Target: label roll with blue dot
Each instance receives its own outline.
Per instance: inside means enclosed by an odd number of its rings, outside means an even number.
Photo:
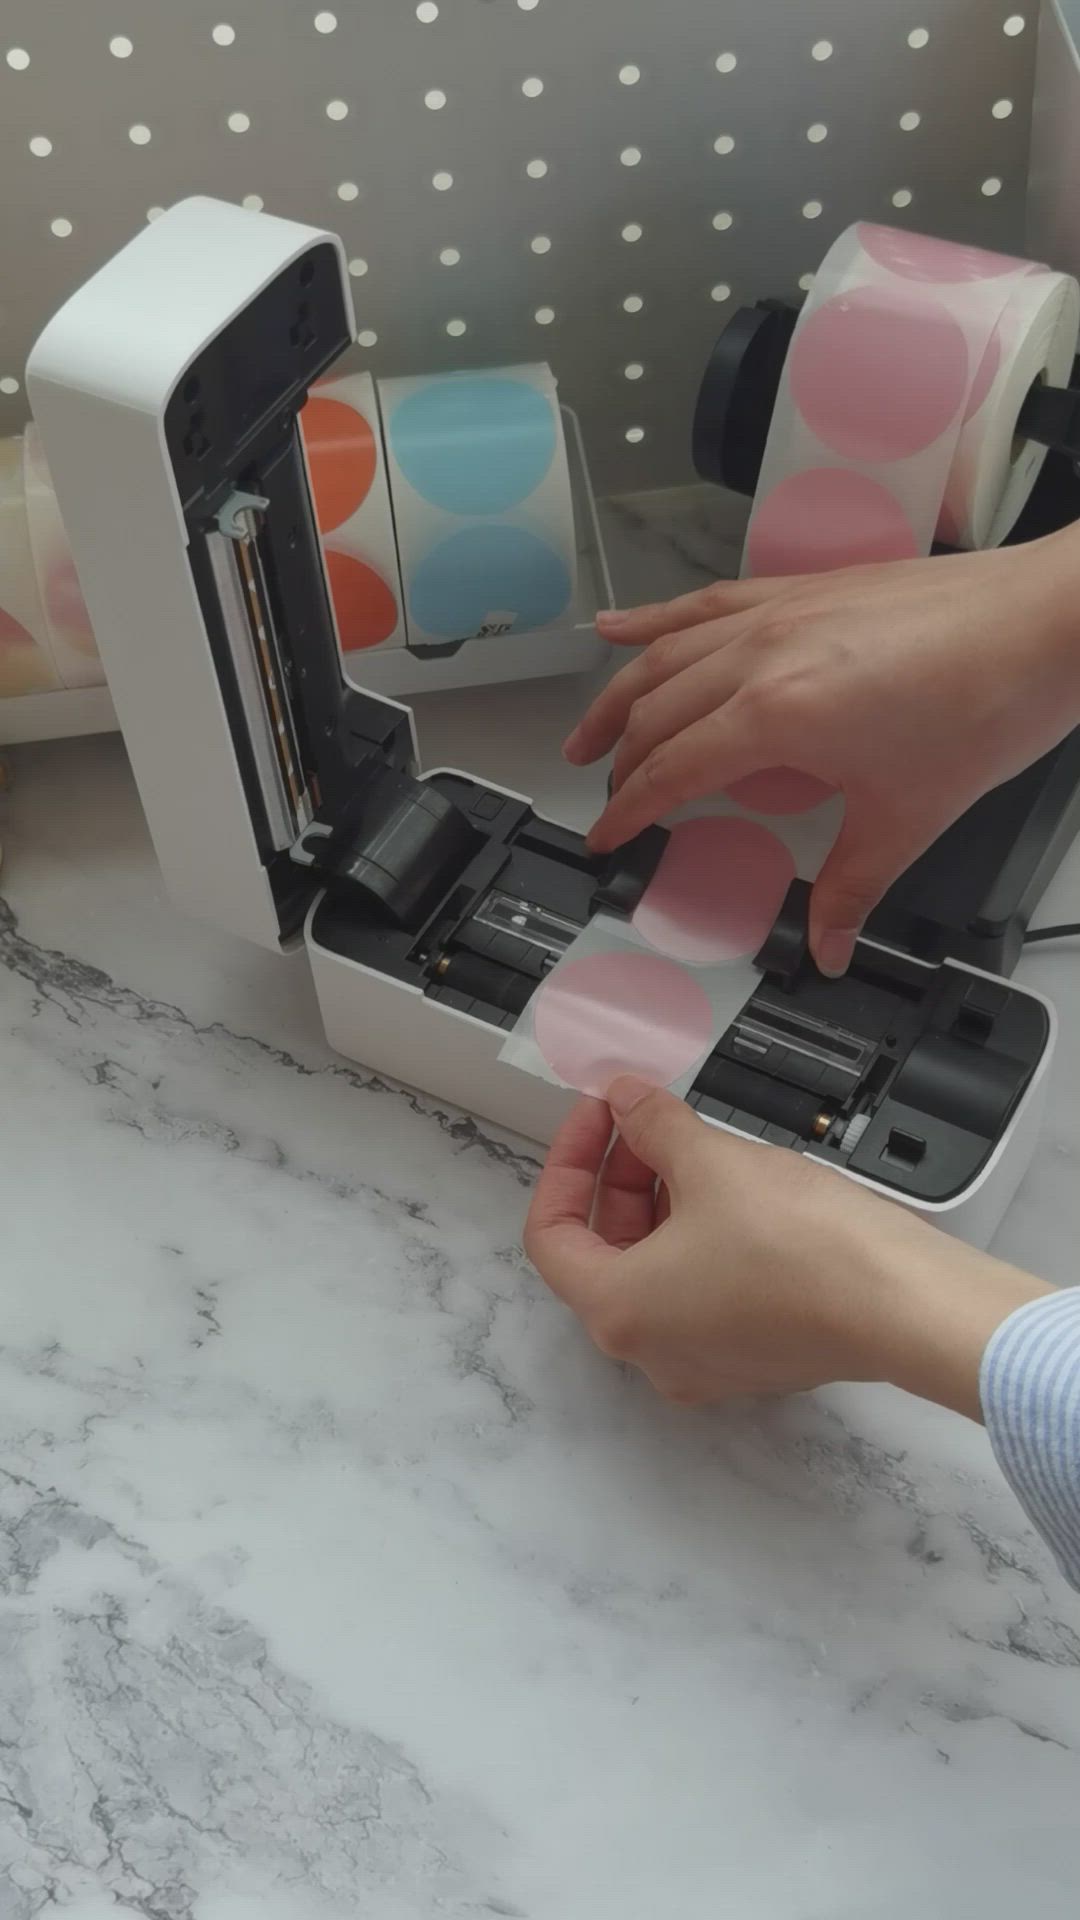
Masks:
[[[562,416],[553,375],[545,364],[487,371],[385,380],[379,386],[405,603],[408,645],[417,651],[560,629],[573,622],[577,588],[574,512]]]

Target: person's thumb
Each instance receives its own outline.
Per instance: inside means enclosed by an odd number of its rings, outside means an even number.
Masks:
[[[670,1093],[636,1077],[625,1076],[616,1079],[608,1091],[607,1100],[616,1129],[638,1159],[655,1173],[669,1186],[678,1185],[685,1154],[697,1145],[703,1124],[683,1101]]]
[[[854,945],[870,913],[920,849],[894,835],[879,834],[848,818],[813,887],[810,911],[810,948],[819,971],[829,978],[839,978],[846,972],[852,958]]]

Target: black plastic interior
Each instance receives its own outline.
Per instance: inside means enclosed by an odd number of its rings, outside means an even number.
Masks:
[[[311,936],[324,949],[416,987],[449,1010],[510,1028],[564,947],[597,910],[631,915],[662,856],[668,836],[655,828],[608,861],[591,858],[580,835],[538,820],[530,807],[465,776],[415,777],[409,719],[393,704],[350,689],[343,677],[299,434],[298,415],[311,386],[342,353],[350,335],[336,253],[321,244],[264,292],[189,369],[167,412],[166,436],[186,516],[193,574],[234,735],[237,755],[287,940],[321,888]],[[992,909],[1001,952],[1019,915],[1028,910],[1071,819],[1077,775],[1058,764],[1010,799],[989,798],[1002,814],[968,817],[959,858],[942,842],[885,903],[907,953],[861,944],[851,973],[841,982],[821,979],[806,955],[806,888],[797,882],[759,962],[762,982],[704,1067],[690,1098],[706,1115],[797,1149],[836,1159],[898,1191],[944,1200],[965,1188],[987,1162],[1046,1049],[1049,1023],[1041,1004],[999,982],[987,985],[938,960]],[[226,501],[238,491],[266,500],[257,537],[300,756],[319,810],[290,851],[276,850],[270,839],[204,541]],[[1030,845],[1018,851],[1016,821],[1022,813]],[[867,1123],[855,1144],[851,1120]]]

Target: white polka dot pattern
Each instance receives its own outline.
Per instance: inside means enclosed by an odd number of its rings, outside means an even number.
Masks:
[[[0,303],[0,436],[20,431],[27,411],[22,372],[33,339],[60,300],[160,209],[195,191],[335,229],[344,241],[359,309],[353,364],[415,372],[529,358],[545,325],[563,398],[579,410],[598,487],[669,484],[688,478],[688,425],[697,381],[724,313],[748,298],[798,292],[835,235],[855,218],[908,221],[995,247],[1015,241],[1023,203],[1037,9],[1032,1],[800,0],[793,30],[776,33],[776,10],[677,0],[677,31],[669,10],[561,0],[376,0],[332,10],[291,0],[121,8],[90,0],[71,8],[11,0],[0,36],[0,123],[20,130],[7,146],[6,199],[18,209],[23,258]],[[964,26],[963,84],[946,63]]]

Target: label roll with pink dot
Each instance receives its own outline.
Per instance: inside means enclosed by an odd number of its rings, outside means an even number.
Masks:
[[[936,539],[973,550],[996,546],[1008,535],[1032,492],[1046,452],[1017,433],[1021,407],[1034,383],[1068,384],[1080,329],[1080,291],[1075,280],[1020,259],[864,222],[846,230],[829,250],[798,320],[783,371],[748,532],[742,572],[748,576],[778,576],[927,555]]]
[[[27,426],[22,445],[23,481],[27,525],[50,653],[60,685],[70,689],[104,686],[105,675],[36,425],[32,422]]]
[[[862,224],[844,233],[826,258],[792,339],[769,436],[747,539],[744,574],[777,576],[927,555],[936,537],[973,548],[1004,539],[1030,494],[1044,454],[1016,434],[1020,408],[1033,383],[1067,384],[1080,328],[1080,291],[1073,280],[1012,258]],[[505,1063],[563,1087],[602,1097],[616,1074],[630,1072],[683,1094],[761,980],[754,964],[795,879],[815,881],[842,827],[845,800],[805,769],[765,767],[672,819],[666,850],[630,921],[597,914],[545,977],[501,1049]]]

